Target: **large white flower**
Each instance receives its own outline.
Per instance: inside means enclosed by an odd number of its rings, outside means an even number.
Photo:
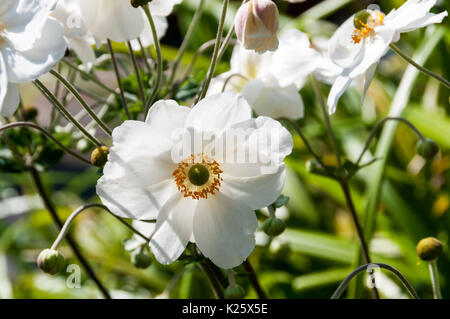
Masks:
[[[82,15],[89,31],[95,38],[98,43],[103,42],[108,39],[118,42],[124,42],[135,40],[140,37],[144,46],[148,46],[153,44],[152,34],[144,12],[141,8],[136,8],[132,7],[129,1],[121,0],[78,0],[80,5]],[[153,17],[158,37],[162,37],[165,33],[167,29],[167,17],[173,9],[174,5],[181,3],[183,0],[154,0],[149,3],[149,7]],[[133,48],[139,49],[139,44],[133,41]]]
[[[334,63],[343,68],[341,75],[335,81],[328,98],[328,103],[330,114],[335,112],[338,100],[354,79],[360,75],[365,75],[364,92],[368,88],[380,59],[389,49],[390,44],[399,40],[400,33],[407,32],[435,23],[440,23],[447,15],[446,11],[439,14],[434,14],[429,12],[437,0],[409,0],[397,10],[392,11],[386,15],[375,6],[371,6],[366,10],[362,11],[351,17],[336,31],[330,41],[329,54]]]
[[[203,254],[221,268],[231,268],[240,265],[249,255],[255,247],[254,233],[257,227],[257,221],[254,210],[267,206],[274,202],[282,190],[285,179],[285,166],[282,161],[291,152],[293,145],[292,137],[277,121],[266,117],[252,118],[251,109],[245,99],[234,93],[222,93],[205,98],[192,108],[183,107],[171,100],[158,101],[151,109],[145,122],[127,121],[113,131],[113,143],[104,172],[97,185],[97,193],[105,205],[117,216],[144,220],[157,219],[155,233],[150,243],[151,248],[158,261],[164,264],[172,263],[181,255],[189,241],[195,242]]]
[[[308,37],[300,31],[292,29],[283,32],[279,38],[279,47],[276,51],[259,54],[251,50],[247,50],[240,45],[235,46],[231,60],[231,70],[213,79],[208,94],[214,94],[222,91],[225,84],[225,90],[242,93],[257,114],[276,118],[285,117],[296,119],[303,117],[304,111],[303,101],[299,92],[304,84],[307,75],[315,71],[320,60],[320,56],[317,51],[311,48]]]
[[[12,116],[16,110],[20,101],[18,87],[18,83],[34,80],[51,69],[55,63],[63,57],[66,49],[66,44],[62,36],[62,28],[56,20],[50,17],[50,12],[52,8],[48,6],[47,2],[38,0],[1,0],[0,5],[0,114],[4,116]]]

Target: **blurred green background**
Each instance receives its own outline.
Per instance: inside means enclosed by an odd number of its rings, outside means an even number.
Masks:
[[[351,160],[356,159],[371,129],[377,121],[389,114],[405,117],[417,126],[424,135],[435,140],[442,150],[433,161],[425,162],[415,151],[417,137],[405,126],[400,123],[393,136],[394,126],[386,126],[383,134],[394,137],[392,142],[375,140],[370,150],[380,160],[373,165],[360,171],[351,183],[351,189],[362,224],[371,238],[370,249],[373,261],[387,263],[399,269],[412,284],[422,298],[431,298],[431,287],[426,263],[418,261],[415,250],[416,243],[423,237],[434,236],[447,244],[450,230],[450,113],[449,92],[435,80],[411,71],[404,77],[407,64],[390,51],[383,59],[362,106],[359,91],[351,88],[345,93],[332,120],[342,153]],[[306,172],[305,162],[311,158],[301,140],[294,134],[295,150],[287,160],[289,170],[284,195],[291,197],[287,207],[278,210],[279,217],[286,221],[288,228],[281,236],[271,240],[261,232],[257,233],[257,247],[250,257],[262,284],[272,298],[329,298],[338,285],[357,265],[360,246],[341,190],[337,182]],[[49,215],[43,207],[27,172],[12,173],[3,169],[0,173],[0,298],[100,298],[101,294],[82,270],[81,288],[67,288],[66,281],[70,273],[47,276],[37,268],[35,260],[41,250],[50,246],[58,232]],[[103,211],[91,209],[77,218],[71,233],[100,278],[115,298],[211,298],[208,283],[194,264],[175,263],[167,267],[155,262],[146,270],[138,270],[130,263],[130,254],[124,248],[124,242],[133,235],[114,218]],[[62,160],[51,165],[41,175],[63,221],[80,205],[96,202],[95,185],[100,173],[65,156]],[[282,28],[295,27],[309,34],[311,38],[331,36],[337,25],[374,1],[354,1],[342,0],[320,1],[307,0],[296,5],[278,0]],[[442,24],[402,35],[397,45],[424,66],[448,79],[450,75],[450,23],[447,17]],[[332,162],[332,148],[310,82],[300,91],[305,103],[305,118],[298,122],[315,149]],[[169,18],[170,28],[163,40],[163,56],[168,62],[173,59],[191,20],[198,0],[184,0]],[[201,44],[215,37],[221,1],[208,0],[200,27],[182,62],[189,63],[193,54]],[[408,294],[396,279],[385,271],[380,276],[380,293],[387,298],[407,298]],[[450,255],[447,249],[438,262],[443,296],[450,299]],[[209,64],[210,52],[206,52],[196,63],[193,74],[201,78]],[[237,268],[237,281],[247,289],[247,297],[256,297],[243,270]],[[376,1],[385,13],[402,4],[403,0]],[[351,285],[346,296],[369,297],[371,291]],[[385,166],[379,201],[375,205],[377,180],[384,162]],[[228,30],[240,1],[232,1],[226,25]],[[61,249],[69,264],[78,262],[64,242]],[[450,11],[449,1],[439,1],[432,12]],[[226,71],[231,53],[229,49],[217,71]],[[329,85],[321,84],[324,96],[328,95]]]

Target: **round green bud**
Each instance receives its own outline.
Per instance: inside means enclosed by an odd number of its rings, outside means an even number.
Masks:
[[[417,254],[419,258],[425,261],[432,261],[436,259],[442,255],[443,253],[443,246],[442,242],[437,239],[433,237],[428,237],[423,239],[418,243],[418,244],[416,248]]]
[[[363,28],[365,23],[366,25],[369,18],[372,15],[366,10],[362,10],[357,13],[356,13],[354,17],[353,22],[355,28],[360,30]]]
[[[272,217],[266,220],[262,225],[262,230],[268,235],[272,237],[274,237],[280,235],[285,230],[286,226],[284,222],[280,219]]]
[[[63,268],[65,264],[65,259],[63,255],[59,252],[55,250],[49,249],[44,249],[39,255],[37,259],[37,263],[40,269],[46,273],[53,275],[61,271]]]
[[[224,294],[225,299],[243,299],[245,296],[245,290],[239,285],[235,284],[231,284],[225,289]]]
[[[150,0],[130,0],[130,4],[135,8],[137,8],[141,6],[143,6],[152,1]]]
[[[427,160],[430,160],[434,158],[439,151],[439,147],[438,146],[433,140],[429,139],[424,139],[426,140],[421,140],[418,142],[416,147],[417,153]]]
[[[131,255],[131,261],[133,265],[137,268],[144,269],[150,266],[152,262],[152,257],[147,254],[145,254],[140,252],[136,252]]]
[[[101,146],[94,149],[94,150],[91,154],[91,164],[98,167],[103,167],[106,163],[108,159],[109,149],[107,146]]]
[[[23,119],[26,121],[30,121],[36,119],[36,118],[38,115],[38,111],[36,107],[34,106],[27,106],[23,108],[23,113],[22,111]]]
[[[197,186],[201,186],[205,184],[209,179],[210,175],[209,171],[204,165],[200,164],[194,164],[189,170],[188,175],[189,181],[193,184]]]

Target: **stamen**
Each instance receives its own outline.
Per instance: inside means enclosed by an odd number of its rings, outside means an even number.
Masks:
[[[214,160],[206,156],[202,153],[195,155],[191,154],[191,156],[179,163],[177,168],[173,173],[174,178],[177,185],[178,190],[184,194],[184,197],[191,197],[194,199],[198,200],[202,198],[206,199],[210,195],[214,195],[220,188],[222,180],[221,175],[223,172],[220,168],[219,164]]]
[[[374,29],[375,27],[383,24],[385,15],[379,11],[375,11],[374,14],[370,15],[365,22],[361,19],[357,21],[358,28],[355,29],[352,35],[352,39],[355,44],[359,43],[360,41],[369,37],[373,38],[375,34]]]

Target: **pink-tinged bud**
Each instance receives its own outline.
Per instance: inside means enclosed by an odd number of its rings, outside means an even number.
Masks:
[[[277,33],[279,24],[279,14],[278,9],[275,3],[269,0],[251,0],[239,8],[235,18],[235,28],[238,38],[246,49],[253,50],[259,53],[262,53],[266,51],[275,51],[278,47]]]

